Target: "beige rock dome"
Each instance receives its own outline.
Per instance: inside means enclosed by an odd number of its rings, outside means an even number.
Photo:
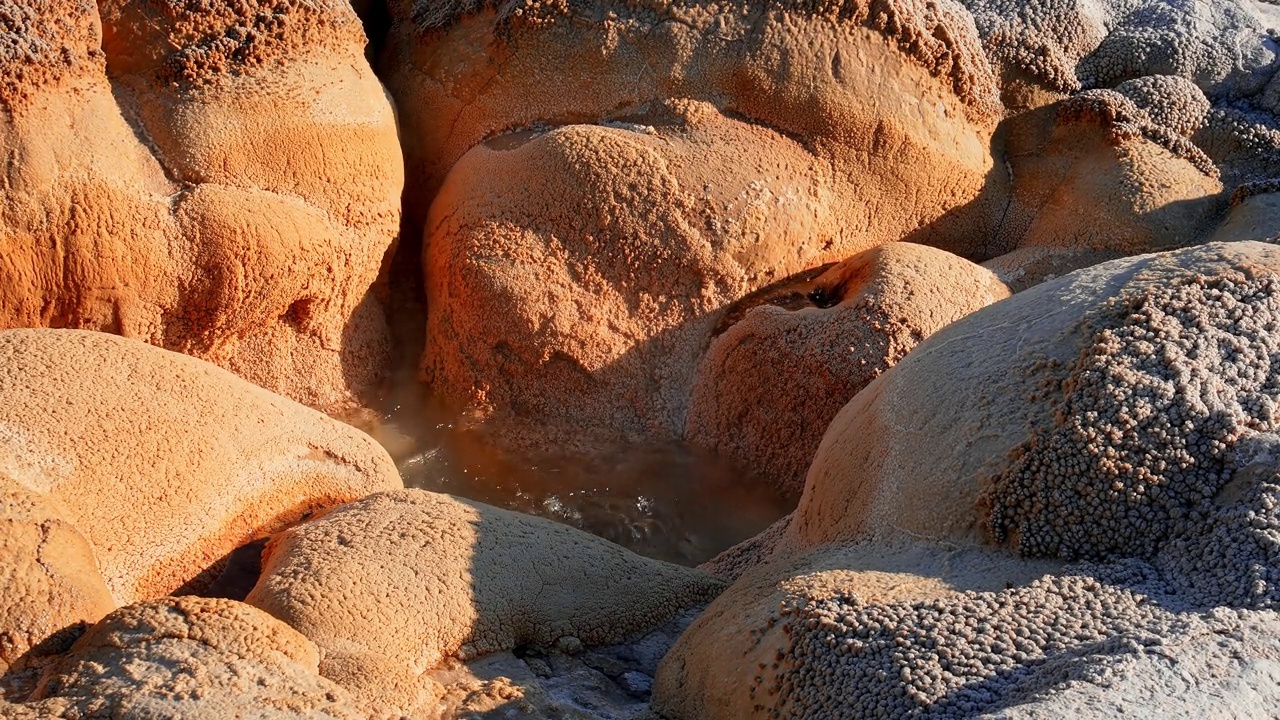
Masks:
[[[1213,162],[1191,141],[1153,120],[1124,95],[1113,91],[1091,91],[1012,118],[1005,123],[1004,151],[1013,179],[1008,205],[1003,212],[993,248],[1005,250],[1034,248],[1057,251],[1076,251],[1073,270],[1098,262],[1097,253],[1112,253],[1112,257],[1173,249],[1205,240],[1224,210],[1223,188]]]
[[[206,362],[108,334],[69,330],[14,330],[0,332],[0,471],[28,491],[54,499],[66,512],[62,518],[90,541],[110,592],[119,604],[203,587],[215,577],[224,556],[243,543],[305,517],[322,508],[400,486],[399,474],[384,450],[364,434],[305,407],[257,387]]]
[[[528,643],[574,647],[616,642],[645,631],[716,595],[724,585],[706,573],[640,557],[601,539],[558,523],[434,493],[407,490],[377,494],[335,510],[318,520],[290,529],[272,540],[264,554],[263,575],[245,601],[287,622],[324,649],[321,673],[361,696],[407,713],[433,700],[441,691],[423,673],[448,657],[471,658]]]
[[[713,449],[775,482],[784,492],[798,497],[803,488],[805,474],[830,420],[865,385],[900,360],[923,339],[966,314],[1008,296],[1010,292],[991,272],[944,251],[907,243],[890,243],[856,255],[779,298],[740,310],[741,318],[716,335],[702,360],[692,392],[686,430],[688,441]],[[789,300],[799,307],[780,307]]]

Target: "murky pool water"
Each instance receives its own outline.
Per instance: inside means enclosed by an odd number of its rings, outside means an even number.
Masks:
[[[621,448],[588,456],[520,457],[501,450],[491,439],[500,429],[463,421],[425,397],[419,387],[412,392],[403,392],[382,416],[355,422],[387,448],[399,467],[406,486],[444,492],[566,523],[648,556],[687,565],[695,565],[760,532],[791,510],[794,503],[781,499],[763,483],[707,453],[680,445]]]

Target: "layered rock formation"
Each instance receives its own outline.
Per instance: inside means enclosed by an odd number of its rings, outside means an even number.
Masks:
[[[1195,244],[1212,235],[1237,184],[1267,174],[1265,159],[1280,148],[1267,98],[1277,59],[1264,14],[1225,0],[1207,6],[1101,3],[1095,10],[1064,3],[932,4],[857,2],[818,7],[791,4],[696,7],[680,2],[555,4],[389,3],[390,29],[381,65],[401,109],[409,177],[408,226],[422,229],[428,308],[424,376],[445,401],[502,419],[518,446],[583,444],[588,436],[627,440],[695,439],[701,420],[690,416],[694,371],[735,305],[773,285],[887,241],[909,239],[986,261],[1017,289],[1108,259]],[[1152,44],[1177,40],[1204,51],[1157,53]],[[776,481],[793,486],[796,472],[787,470]],[[764,446],[742,456],[767,456]]]
[[[658,2],[627,6],[605,3],[580,10],[600,15],[599,22],[579,24],[561,7],[537,4],[518,12],[448,13],[409,2],[392,4],[393,25],[384,61],[391,91],[400,99],[411,182],[408,207],[420,212],[439,187],[425,223],[424,269],[429,310],[424,370],[435,391],[450,401],[535,425],[532,442],[579,442],[585,434],[664,441],[681,436],[695,367],[726,306],[778,280],[927,227],[982,192],[993,166],[987,147],[998,111],[994,85],[966,14],[951,4],[873,3],[837,8],[740,4],[717,9]],[[544,92],[549,72],[567,92]]]

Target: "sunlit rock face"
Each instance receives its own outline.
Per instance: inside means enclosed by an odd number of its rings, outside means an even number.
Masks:
[[[271,393],[209,363],[133,340],[85,330],[0,330],[0,473],[22,490],[48,502],[43,512],[87,539],[95,553],[81,563],[98,568],[116,604],[208,589],[236,548],[322,510],[376,491],[401,487],[399,476],[386,452],[365,434],[290,400]],[[41,516],[34,509],[15,514],[14,519]],[[73,547],[75,542],[65,538],[58,544]]]
[[[696,364],[728,304],[792,275],[912,233],[943,237],[948,212],[979,201],[994,169],[988,146],[999,112],[995,85],[967,14],[952,4],[880,3],[834,7],[682,4],[531,6],[517,13],[485,10],[438,19],[421,5],[393,4],[393,24],[382,63],[401,112],[410,180],[406,198],[424,220],[424,267],[428,312],[424,374],[437,392],[451,401],[530,423],[534,442],[577,442],[590,435],[671,440],[681,436]],[[574,19],[584,13],[600,21],[584,24]]]
[[[423,376],[445,401],[503,421],[506,440],[517,447],[589,444],[591,439],[689,440],[691,391],[709,344],[745,297],[885,242],[910,239],[981,261],[1021,250],[996,270],[1017,289],[1106,258],[1189,245],[1207,239],[1227,208],[1225,192],[1259,166],[1227,147],[1266,132],[1227,131],[1224,114],[1267,87],[1252,80],[1274,62],[1272,43],[1257,39],[1265,19],[1222,4],[1184,30],[1198,38],[1247,38],[1248,53],[1168,63],[1135,50],[1126,70],[1103,61],[1107,54],[1124,53],[1157,21],[1105,6],[1092,15],[1078,8],[896,3],[592,3],[440,4],[393,2],[380,67],[400,110],[408,177],[405,213],[413,232],[421,231],[427,312]],[[1076,39],[1039,61],[1035,49],[1059,36]],[[1037,28],[1020,47],[1011,27]],[[783,435],[798,432],[795,423],[779,417]]]
[[[0,618],[0,717],[456,717],[693,718],[1254,716],[1280,701],[1280,255],[1276,253],[1280,157],[1280,9],[1259,0],[148,0],[0,0]],[[378,441],[317,411],[359,419]]]
[[[713,569],[732,569],[739,578],[684,634],[658,672],[654,703],[666,715],[681,718],[876,716],[960,717],[1015,708],[1028,715],[1082,712],[1101,695],[1112,709],[1135,701],[1098,688],[1123,686],[1157,706],[1183,712],[1227,695],[1234,712],[1250,714],[1251,702],[1273,702],[1280,558],[1277,467],[1280,370],[1280,248],[1243,241],[1115,260],[1046,283],[976,312],[931,336],[854,398],[834,420],[808,473],[804,495],[791,519]],[[1169,657],[1193,671],[1173,682]],[[1233,639],[1220,646],[1205,640],[1221,632]]]
[[[0,2],[4,39],[0,49],[0,151],[7,167],[0,221],[0,327],[69,327],[114,332],[210,360],[264,386],[321,409],[338,409],[366,399],[386,366],[389,342],[382,305],[370,292],[398,228],[402,167],[391,105],[362,55],[365,39],[358,19],[345,2],[237,2],[218,5],[178,0],[156,2]]]

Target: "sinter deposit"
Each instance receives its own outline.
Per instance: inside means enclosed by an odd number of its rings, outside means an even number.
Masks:
[[[119,718],[726,720],[813,718],[1280,717],[1280,4],[1269,0],[0,0],[0,709],[0,720]]]

